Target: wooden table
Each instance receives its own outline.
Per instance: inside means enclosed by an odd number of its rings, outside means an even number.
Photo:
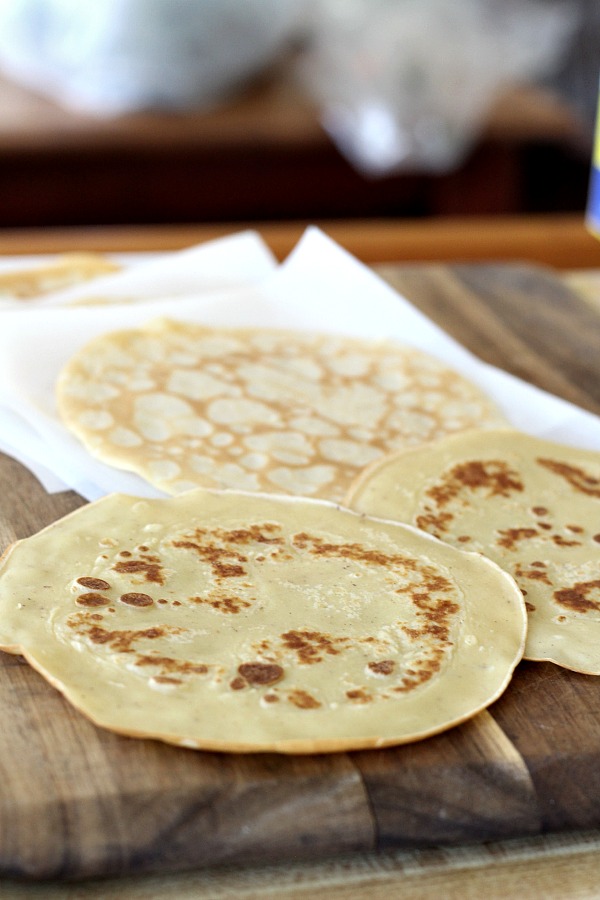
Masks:
[[[583,125],[557,97],[523,85],[500,96],[473,151],[458,169],[437,175],[410,173],[374,180],[359,175],[341,155],[321,127],[318,112],[286,66],[215,109],[172,113],[141,113],[109,118],[74,114],[8,80],[0,78],[0,227],[73,224],[259,220],[351,216],[408,216],[434,214],[487,213],[582,209],[585,200],[589,138]]]
[[[480,223],[476,234],[463,222],[438,222],[423,230],[420,243],[413,227],[403,223],[323,224],[362,260],[378,263],[378,271],[460,340],[490,360],[600,414],[600,304],[595,293],[596,268],[600,268],[600,245],[590,240],[577,220],[553,219]],[[199,871],[87,882],[78,884],[0,882],[0,895],[16,900],[76,900],[122,900],[201,900],[221,897],[242,898],[275,897],[290,900],[313,895],[351,900],[392,896],[425,900],[435,897],[544,898],[597,898],[600,881],[600,811],[594,800],[596,783],[579,777],[595,747],[581,745],[581,757],[570,771],[564,771],[565,791],[576,790],[578,803],[570,810],[571,826],[561,828],[551,799],[543,815],[550,833],[478,843],[476,833],[471,843],[413,849],[385,845],[385,816],[379,820],[380,833],[373,838],[380,851],[346,852],[302,861],[292,858],[261,865],[220,866]],[[187,244],[213,233],[200,227],[194,229],[79,233],[75,232],[0,235],[0,253],[33,252],[87,249],[164,249]],[[10,460],[0,460],[0,475],[5,486],[0,508],[4,521],[18,521],[25,532],[41,519],[49,520],[70,506],[69,496],[39,497],[38,505],[17,508],[20,483],[27,479]],[[263,233],[279,256],[285,253],[293,235],[289,228],[265,224]],[[564,285],[572,279],[569,269],[577,269],[576,283],[589,274],[590,293],[580,297]],[[523,328],[528,310],[538,315],[535,335]],[[534,741],[520,748],[530,766],[538,751]],[[528,264],[541,262],[548,263],[555,257],[563,275]],[[1,509],[13,492],[15,506]],[[473,264],[476,245],[482,250],[478,264]],[[490,329],[490,323],[502,324],[499,332]],[[457,266],[454,259],[470,260]],[[554,677],[547,664],[549,682]]]
[[[366,264],[390,263],[501,260],[525,260],[559,269],[600,268],[600,245],[586,230],[582,214],[566,215],[436,217],[423,220],[369,219],[327,219],[315,223],[334,240]],[[292,250],[310,221],[298,220],[290,222],[238,222],[163,226],[54,228],[0,229],[0,254],[19,255],[68,252],[72,249],[110,252],[171,251],[216,238],[246,228],[256,229],[280,261]]]

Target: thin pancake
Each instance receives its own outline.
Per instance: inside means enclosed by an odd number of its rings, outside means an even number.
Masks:
[[[460,552],[412,528],[361,516],[323,501],[199,489],[172,499],[151,501],[115,494],[85,507],[11,548],[0,571],[0,644],[5,651],[20,653],[76,707],[99,725],[128,735],[159,738],[185,747],[225,751],[325,752],[392,745],[420,739],[463,721],[493,701],[505,688],[523,651],[526,623],[523,599],[512,578],[482,556]]]
[[[498,431],[464,433],[414,451],[394,455],[367,470],[352,489],[346,501],[355,510],[412,523],[451,544],[484,553],[513,575],[526,598],[529,615],[529,629],[525,655],[527,659],[552,661],[564,667],[589,674],[600,674],[600,453],[576,449],[539,439],[508,428]]]
[[[489,428],[506,422],[489,398],[462,376],[418,349],[385,341],[370,341],[332,335],[262,329],[212,329],[190,323],[158,320],[141,329],[108,333],[92,341],[69,361],[58,378],[57,401],[62,420],[94,456],[117,467],[136,472],[166,493],[177,493],[197,486],[263,491],[317,497],[340,501],[361,468],[388,452],[476,425]]]
[[[56,290],[91,280],[97,277],[119,271],[121,267],[114,261],[100,254],[90,253],[60,255],[56,260],[44,265],[37,265],[25,269],[13,270],[0,273],[0,300],[29,301]]]

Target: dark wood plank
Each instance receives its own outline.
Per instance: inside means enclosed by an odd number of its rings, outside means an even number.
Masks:
[[[523,757],[535,788],[539,803],[542,831],[548,831],[596,828],[600,823],[600,685],[596,678],[566,671],[550,663],[522,663],[510,688],[495,706],[493,712],[495,719]]]
[[[0,693],[3,729],[0,775],[3,787],[0,796],[0,871],[3,875],[39,878],[60,878],[176,870],[231,862],[244,863],[291,858],[310,858],[374,847],[374,832],[361,778],[347,758],[299,758],[268,755],[253,757],[190,752],[151,741],[129,739],[98,729],[72,709],[27,666],[16,658],[3,663]]]
[[[600,413],[600,316],[548,269],[524,264],[480,264],[443,266],[420,265],[379,268],[382,275],[421,310],[481,358],[593,412]],[[597,827],[600,823],[600,680],[567,671],[549,663],[522,663],[506,693],[491,709],[492,716],[523,761],[533,784],[541,831]],[[389,797],[394,779],[390,771],[382,773],[384,758],[378,759],[375,786],[382,795],[382,802],[373,806],[380,818],[383,814],[392,842],[404,829],[399,820],[399,808]],[[448,743],[461,738],[462,729],[436,740],[444,744],[440,757],[448,760]],[[362,771],[368,786],[373,780],[372,771]],[[514,834],[522,824],[516,814]],[[491,778],[491,766],[485,765],[485,776]]]
[[[442,844],[467,843],[540,833],[541,824],[536,793],[524,760],[487,710],[460,727],[425,741],[388,750],[384,753],[369,751],[354,756],[363,776],[377,821],[380,847],[424,847]]]
[[[379,268],[380,273],[413,303],[454,337],[484,360],[593,412],[600,413],[600,316],[548,269],[527,264],[483,264],[446,266],[424,265]]]
[[[399,272],[398,265],[404,261],[437,263],[474,262],[491,259],[512,262],[526,252],[528,260],[557,270],[600,269],[600,244],[586,228],[582,214],[559,215],[511,216],[467,216],[414,219],[375,218],[246,223],[155,225],[130,227],[124,226],[0,229],[0,254],[8,256],[78,252],[123,252],[172,251],[223,237],[243,228],[254,228],[279,260],[283,260],[295,247],[308,225],[314,224],[364,264],[377,265],[393,262],[395,267],[388,269],[392,277]]]
[[[129,739],[98,729],[66,703],[59,694],[18,657],[0,654],[0,874],[43,878],[174,870],[218,864],[306,858],[375,849],[461,843],[600,826],[600,682],[544,664],[522,664],[508,690],[490,711],[445,734],[420,743],[389,750],[312,757],[240,756],[192,752],[154,742]],[[406,266],[383,270],[386,277],[420,308],[481,357],[595,411],[600,409],[599,325],[593,313],[547,271],[525,266]],[[14,461],[0,455],[0,546],[30,534],[84,502],[72,492],[48,496],[32,475]]]
[[[374,848],[375,836],[373,819],[360,774],[348,756],[297,758],[272,754],[241,756],[192,752],[151,741],[129,739],[98,729],[72,707],[19,657],[0,653],[0,874],[47,878],[65,878],[134,872],[162,871],[229,862],[237,863],[320,856]],[[33,476],[14,460],[0,454],[0,537],[3,549],[13,540],[28,535],[84,502],[72,492],[49,496]]]
[[[57,519],[84,504],[84,500],[72,491],[49,495],[42,487],[33,474],[13,459],[0,453],[0,554],[14,541],[29,536]]]

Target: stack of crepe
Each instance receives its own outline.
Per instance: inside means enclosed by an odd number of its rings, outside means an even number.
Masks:
[[[321,752],[387,746],[424,738],[465,720],[501,696],[521,658],[548,659],[575,670],[600,675],[594,632],[600,601],[600,455],[524,434],[499,406],[487,372],[475,379],[413,341],[359,333],[350,316],[341,328],[279,327],[303,297],[276,300],[284,282],[273,279],[263,322],[231,321],[227,300],[215,312],[178,305],[146,318],[114,314],[129,327],[98,329],[62,361],[55,380],[57,416],[79,451],[114,473],[130,473],[154,490],[154,498],[111,493],[8,549],[0,578],[0,643],[7,652],[21,653],[83,713],[105,728],[197,748],[236,751]]]

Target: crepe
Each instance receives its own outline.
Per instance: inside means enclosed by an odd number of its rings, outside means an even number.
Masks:
[[[93,456],[116,467],[135,472],[166,493],[173,494],[199,486],[273,492],[341,500],[359,471],[370,462],[399,447],[408,446],[474,425],[492,427],[507,421],[480,389],[436,359],[417,349],[389,342],[286,330],[252,329],[210,329],[197,324],[161,319],[139,329],[102,334],[79,351],[60,372],[57,389],[58,410],[66,426],[82,441]]]
[[[455,546],[484,553],[514,576],[526,599],[529,623],[525,657],[532,660],[547,660],[578,672],[600,675],[600,453],[573,448],[542,440],[511,429],[484,432],[474,431],[447,438],[434,445],[391,456],[367,470],[351,490],[346,501],[354,509],[370,514],[409,522]]]
[[[99,276],[119,271],[120,267],[117,263],[100,254],[92,253],[61,254],[56,260],[44,265],[38,265],[23,269],[0,272],[0,301],[7,300],[28,301],[56,290],[93,279]]]
[[[451,548],[410,527],[367,518],[323,501],[199,489],[173,498],[149,501],[115,493],[84,507],[12,547],[0,569],[0,646],[9,652],[20,653],[77,708],[99,725],[127,735],[156,738],[186,747],[222,751],[325,752],[392,745],[426,737],[467,719],[502,694],[523,651],[526,623],[523,599],[513,580],[489,560]]]

